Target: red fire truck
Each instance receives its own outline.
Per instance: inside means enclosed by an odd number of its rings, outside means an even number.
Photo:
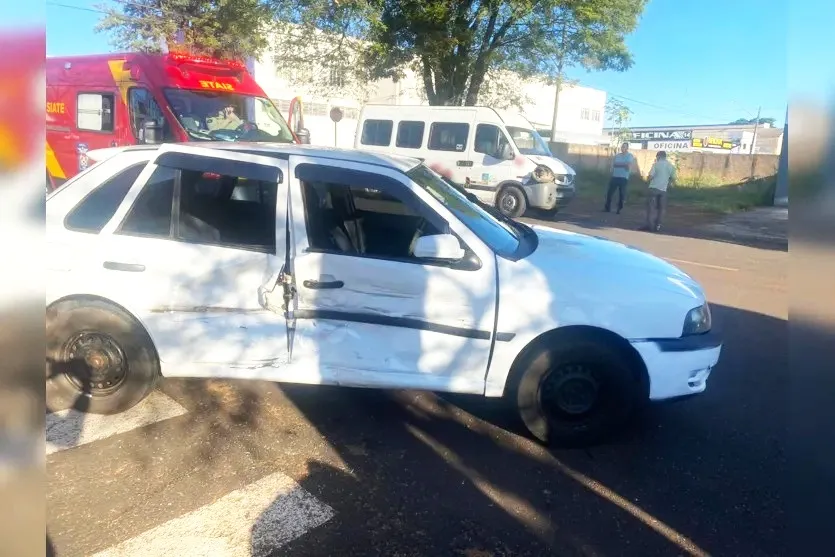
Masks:
[[[294,133],[274,105],[250,75],[244,63],[180,53],[156,54],[115,54],[49,58],[46,62],[47,101],[46,106],[46,169],[48,188],[53,189],[89,165],[88,150],[115,146],[192,141],[244,141],[294,143],[309,143],[308,131],[300,128]]]

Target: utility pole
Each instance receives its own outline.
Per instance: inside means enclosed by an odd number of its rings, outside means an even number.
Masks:
[[[753,154],[754,146],[756,142],[757,134],[761,113],[761,105],[758,109],[753,135],[750,148],[749,150],[749,154]]]

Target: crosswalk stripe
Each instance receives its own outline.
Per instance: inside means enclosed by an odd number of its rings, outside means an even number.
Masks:
[[[317,499],[288,477],[280,473],[275,473],[230,493],[211,503],[95,554],[93,557],[123,557],[141,555],[145,557],[167,557],[175,555],[179,557],[263,557],[314,528],[323,524],[334,516],[333,509]]]
[[[186,414],[186,409],[169,397],[158,391],[155,391],[143,401],[125,412],[114,415],[105,415],[87,414],[70,409],[46,415],[46,451],[47,455],[99,440],[157,422]]]

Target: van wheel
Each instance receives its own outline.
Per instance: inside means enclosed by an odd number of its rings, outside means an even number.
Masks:
[[[627,358],[618,350],[598,340],[577,340],[564,347],[543,348],[529,357],[516,387],[510,393],[528,430],[537,438],[547,444],[570,447],[587,446],[598,443],[621,429],[637,408],[640,400],[640,383],[629,367]]]
[[[70,408],[96,414],[113,414],[127,410],[143,400],[154,388],[160,373],[158,357],[150,337],[142,326],[128,314],[116,307],[101,301],[69,301],[57,303],[46,311],[46,372],[46,401],[48,410],[55,411]]]
[[[509,186],[502,189],[496,201],[497,207],[502,214],[514,218],[522,216],[527,209],[525,196],[521,189],[515,186]]]

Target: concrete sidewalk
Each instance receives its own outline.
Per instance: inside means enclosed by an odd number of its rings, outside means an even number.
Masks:
[[[700,227],[703,231],[720,236],[724,236],[740,240],[756,240],[784,244],[788,245],[788,207],[763,207],[752,210],[733,214],[716,223],[706,224]]]

